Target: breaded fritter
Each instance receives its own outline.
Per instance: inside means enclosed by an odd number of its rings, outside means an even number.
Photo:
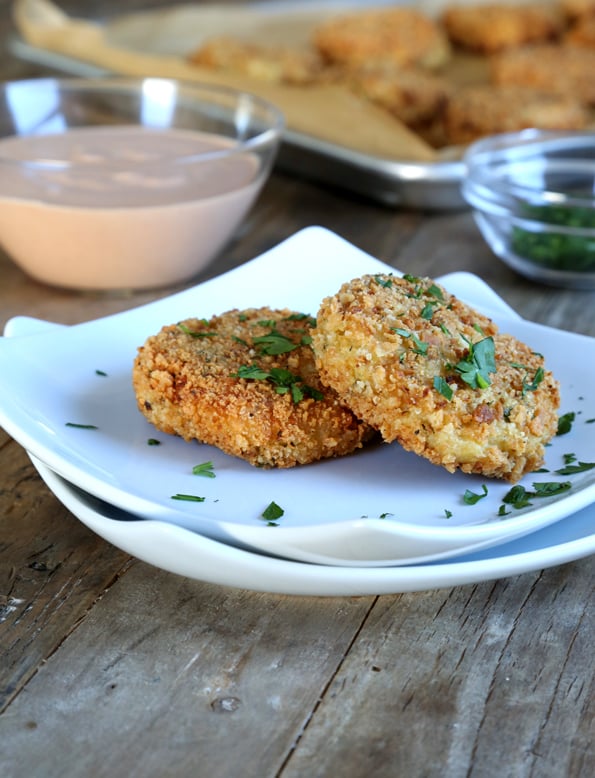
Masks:
[[[364,65],[386,63],[402,66],[415,64],[431,68],[441,67],[450,57],[450,47],[443,31],[435,21],[413,7],[393,7],[384,9],[363,10],[336,15],[323,22],[313,32],[313,42],[315,47],[328,61],[350,67],[360,67]]]
[[[323,300],[312,335],[317,367],[322,378],[359,417],[378,429],[386,442],[398,441],[403,447],[452,472],[456,470],[514,481],[542,465],[545,445],[557,431],[558,383],[544,367],[543,358],[512,336],[499,334],[495,323],[451,295],[432,279],[368,274],[343,285],[338,293]]]
[[[422,68],[411,66],[401,68],[390,64],[365,66],[354,71],[349,78],[349,85],[358,93],[387,110],[408,126],[414,128],[432,119],[440,113],[451,90],[451,86],[447,80],[434,73]]]
[[[571,26],[566,35],[564,40],[568,45],[582,46],[595,49],[595,10],[593,15],[580,18],[576,23]]]
[[[595,0],[560,0],[560,5],[565,14],[571,19],[577,19],[592,15],[595,15]]]
[[[239,74],[270,82],[290,84],[310,84],[329,78],[329,69],[319,55],[311,49],[253,43],[226,36],[219,36],[207,40],[196,50],[189,55],[189,61],[194,64],[214,70]]]
[[[553,130],[575,130],[584,128],[589,122],[588,110],[579,100],[570,95],[558,94],[521,86],[505,85],[476,85],[461,88],[450,95],[443,113],[444,136],[447,143],[453,145],[463,145],[490,134],[518,131],[530,127]]]
[[[595,51],[584,47],[568,45],[543,44],[523,47],[496,55],[490,62],[491,78],[494,83],[501,85],[520,85],[557,93],[563,96],[572,96],[587,105],[595,106]]]
[[[139,349],[133,368],[133,385],[139,410],[158,430],[218,447],[226,453],[262,467],[288,467],[352,453],[373,435],[372,430],[341,403],[334,391],[323,386],[316,371],[310,336],[313,320],[308,316],[283,309],[258,308],[241,311],[232,310],[207,320],[189,319],[163,328]]]
[[[446,8],[443,14],[442,21],[449,38],[454,44],[486,54],[490,54],[527,43],[548,41],[556,39],[560,36],[564,28],[565,20],[560,8],[554,5],[527,3],[513,5],[496,3],[473,5],[454,5]]]

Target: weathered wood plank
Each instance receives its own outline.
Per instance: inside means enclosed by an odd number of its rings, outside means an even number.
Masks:
[[[161,777],[165,775],[275,776],[364,620],[373,598],[301,598],[258,594],[207,585],[155,570],[139,561],[117,582],[46,662],[0,720],[0,761],[11,778],[34,775],[37,766],[43,764],[44,778],[71,775]]]
[[[550,570],[490,583],[434,592],[379,598],[351,650],[316,711],[283,772],[283,778],[310,775],[391,776],[422,775],[426,778],[477,776],[504,776],[549,778],[591,776],[595,771],[595,756],[591,730],[595,713],[592,683],[592,647],[579,636],[593,634],[592,604],[595,575],[593,560],[589,559]]]
[[[0,490],[0,657],[0,713],[10,703],[49,655],[57,649],[65,637],[85,615],[97,599],[126,568],[129,557],[98,538],[67,512],[44,486],[23,450],[13,442],[2,444],[0,437],[0,469],[3,486]]]

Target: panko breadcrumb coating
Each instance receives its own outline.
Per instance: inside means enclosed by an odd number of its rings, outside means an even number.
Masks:
[[[543,44],[522,47],[499,54],[493,57],[490,63],[491,79],[495,84],[525,86],[557,93],[563,96],[570,96],[588,105],[595,106],[595,51],[582,46],[568,45]]]
[[[595,0],[560,0],[560,4],[563,11],[570,19],[576,19],[595,14]]]
[[[563,31],[565,23],[564,15],[559,7],[555,5],[528,3],[511,5],[498,3],[481,4],[473,5],[454,5],[446,8],[441,21],[450,39],[454,44],[486,54],[490,54],[527,43],[548,41],[557,39]]]
[[[545,445],[557,431],[559,396],[558,383],[544,367],[543,358],[512,336],[499,334],[495,323],[455,298],[433,280],[387,275],[367,275],[344,284],[337,294],[323,300],[312,335],[317,367],[322,378],[359,417],[378,429],[386,442],[398,441],[403,447],[454,473],[457,468],[465,472],[514,481],[542,465]]]
[[[497,133],[518,131],[530,127],[553,130],[572,130],[581,129],[588,125],[589,117],[587,109],[574,96],[553,93],[527,87],[508,85],[478,85],[461,88],[450,95],[443,114],[443,129],[446,142],[453,145],[470,143],[484,136]]]
[[[410,66],[401,68],[386,64],[365,66],[354,71],[349,78],[350,87],[369,100],[386,109],[407,125],[414,128],[429,121],[439,114],[443,108],[451,89],[449,82],[435,73],[418,67]]]
[[[587,47],[595,49],[595,10],[593,16],[586,16],[578,20],[575,24],[571,26],[566,35],[564,40],[566,44]]]
[[[193,64],[215,70],[240,74],[270,82],[290,84],[308,84],[320,81],[328,77],[329,69],[317,53],[307,48],[294,48],[286,46],[266,45],[249,42],[226,36],[219,36],[207,40],[196,50],[189,55],[189,61]]]
[[[444,32],[435,21],[413,7],[393,7],[377,9],[356,11],[333,16],[316,27],[313,34],[313,45],[328,61],[349,67],[357,67],[373,63],[391,63],[398,66],[419,65],[430,68],[442,67],[450,58],[450,47]]]
[[[341,403],[334,391],[323,386],[317,373],[310,341],[312,320],[309,316],[284,309],[277,310],[266,308],[232,310],[210,319],[190,319],[163,328],[139,349],[133,368],[133,385],[140,412],[160,431],[219,447],[227,454],[243,458],[255,466],[284,468],[351,453],[373,436],[373,431]]]

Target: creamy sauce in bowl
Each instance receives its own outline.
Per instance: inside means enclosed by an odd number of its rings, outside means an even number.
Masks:
[[[74,128],[56,135],[16,136],[0,139],[0,245],[31,276],[51,284],[82,289],[138,289],[156,287],[187,280],[208,264],[232,235],[259,192],[264,177],[261,163],[256,153],[234,148],[234,141],[219,135],[176,129],[155,129],[139,126],[102,126]]]

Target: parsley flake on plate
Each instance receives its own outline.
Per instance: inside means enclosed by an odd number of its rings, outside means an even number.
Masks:
[[[215,478],[214,466],[212,461],[207,461],[194,466],[192,469],[192,473],[195,475],[211,478]]]

